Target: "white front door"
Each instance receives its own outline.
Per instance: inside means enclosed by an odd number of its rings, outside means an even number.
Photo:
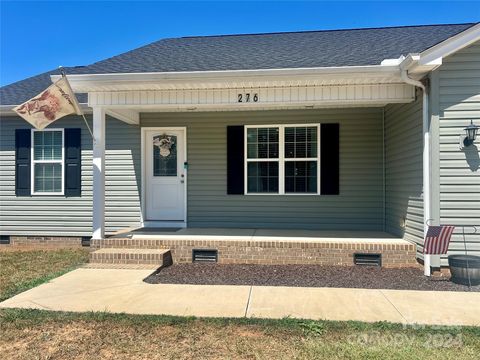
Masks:
[[[146,187],[145,198],[146,220],[157,221],[185,221],[185,195],[186,179],[184,165],[186,160],[185,153],[185,130],[163,128],[155,130],[150,130],[146,131],[145,142],[145,172],[146,178],[145,185]]]

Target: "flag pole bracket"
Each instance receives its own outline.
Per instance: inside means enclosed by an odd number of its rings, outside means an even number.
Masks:
[[[91,129],[83,112],[82,110],[81,112],[80,106],[77,101],[77,105],[79,109],[80,113],[79,115],[81,115],[90,134],[92,138],[93,143],[95,143],[95,138]],[[73,95],[73,91],[70,86],[67,78],[65,69],[63,66],[59,66],[59,70],[62,76],[62,77],[66,79],[72,93]]]

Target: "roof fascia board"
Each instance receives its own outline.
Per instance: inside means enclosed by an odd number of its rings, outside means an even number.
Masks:
[[[68,74],[68,79],[80,79],[93,81],[105,79],[110,80],[126,80],[130,79],[139,80],[147,79],[164,80],[187,79],[197,78],[201,79],[206,78],[210,78],[217,79],[234,77],[257,76],[303,75],[335,73],[343,73],[347,74],[354,73],[375,73],[380,71],[385,72],[390,72],[395,70],[396,66],[369,65],[364,66],[321,67],[309,68],[291,68],[269,69],[235,70],[203,71],[179,72],[151,72],[129,73],[114,73],[92,74]],[[52,82],[61,78],[61,75],[51,75]]]
[[[420,53],[409,53],[404,59],[400,61],[399,66],[402,71],[406,70],[411,78],[417,80],[423,78],[428,73],[441,66],[443,62],[443,58],[468,46],[475,42],[480,40],[480,23],[479,23],[458,34],[453,36],[438,44]],[[389,64],[393,64],[396,59],[386,59],[381,63]]]
[[[453,36],[442,42],[424,51],[420,54],[419,65],[438,64],[439,60],[468,46],[475,42],[480,40],[480,23],[475,25],[458,34]]]

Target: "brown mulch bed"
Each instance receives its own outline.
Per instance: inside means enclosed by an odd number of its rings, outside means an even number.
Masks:
[[[145,282],[153,284],[163,283],[172,284],[230,285],[276,286],[309,287],[361,288],[374,289],[394,289],[417,290],[453,291],[469,291],[468,287],[452,283],[447,276],[439,276],[428,278],[423,275],[422,268],[410,268],[390,269],[374,267],[348,266],[285,265],[229,265],[192,263],[190,264],[176,264],[162,269],[146,278]],[[470,291],[480,291],[480,286],[473,286]]]

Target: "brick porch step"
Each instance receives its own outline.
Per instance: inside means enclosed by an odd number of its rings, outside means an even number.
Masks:
[[[130,268],[134,265],[142,265],[154,267],[169,266],[172,262],[172,257],[169,249],[150,249],[146,248],[142,249],[138,248],[134,249],[130,248],[102,248],[90,253],[90,261],[88,267],[98,267],[101,265],[129,265],[124,268]]]
[[[139,270],[147,270],[156,271],[159,267],[158,265],[152,264],[121,264],[99,263],[88,263],[84,265],[83,264],[82,268],[91,269],[106,269]]]

